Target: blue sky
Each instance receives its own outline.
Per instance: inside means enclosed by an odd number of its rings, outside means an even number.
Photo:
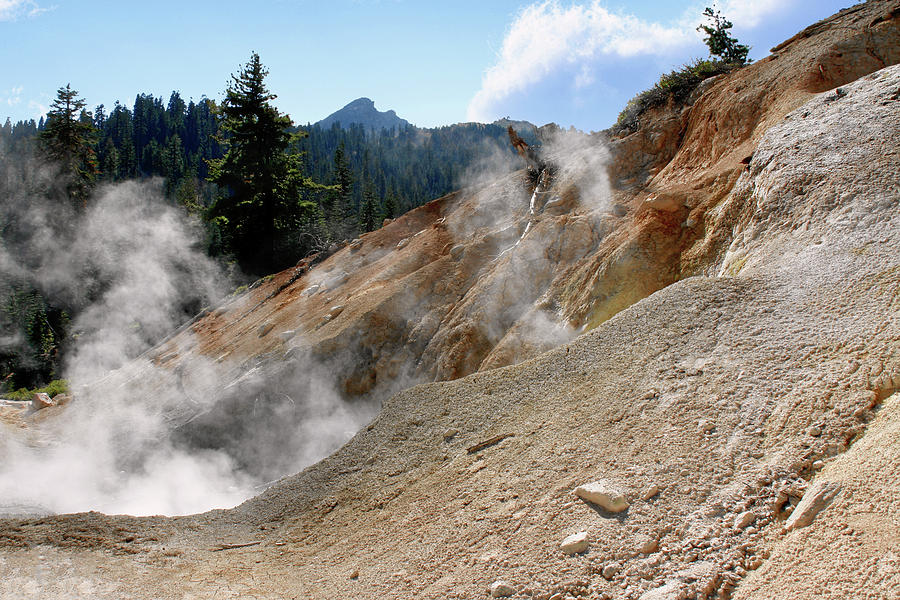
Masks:
[[[544,2],[500,0],[426,2],[407,0],[293,0],[116,2],[96,0],[0,0],[0,120],[35,118],[46,111],[58,87],[70,83],[92,107],[102,103],[111,108],[116,100],[130,107],[137,92],[168,98],[175,89],[186,99],[206,96],[220,100],[230,75],[256,50],[269,70],[268,87],[280,97],[274,103],[298,123],[316,122],[359,96],[371,97],[381,111],[391,108],[418,126],[435,126],[470,120],[489,121],[505,116],[541,124],[552,121],[586,130],[599,130],[611,125],[628,99],[657,80],[659,75],[707,52],[695,29],[709,0],[595,0]],[[718,8],[735,23],[733,35],[752,46],[751,58],[767,56],[769,49],[808,25],[856,2],[852,0],[718,0]]]

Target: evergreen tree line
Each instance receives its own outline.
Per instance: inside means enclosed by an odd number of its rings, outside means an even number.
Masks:
[[[339,189],[320,190],[313,199],[320,209],[315,239],[318,246],[305,248],[309,252],[377,228],[385,218],[392,218],[465,185],[467,172],[489,153],[498,151],[515,156],[508,142],[505,125],[466,123],[430,129],[412,127],[375,131],[358,124],[322,128],[317,125],[287,128],[298,137],[292,144],[302,156],[306,174],[314,181]],[[85,132],[91,156],[77,186],[83,196],[92,184],[138,178],[163,177],[168,198],[202,217],[222,191],[210,179],[210,162],[224,158],[223,105],[205,97],[187,102],[174,90],[167,101],[149,94],[138,94],[131,108],[117,102],[110,111],[102,104],[89,111],[82,105],[76,113],[78,122],[90,128]],[[8,118],[0,130],[0,138],[12,154],[26,154],[34,150],[38,139],[49,127],[53,117],[12,123]],[[221,234],[213,223],[210,228],[209,251],[214,255],[228,252],[221,239]]]

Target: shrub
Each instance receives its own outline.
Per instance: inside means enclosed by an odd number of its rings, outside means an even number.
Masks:
[[[728,72],[737,67],[737,64],[719,60],[695,60],[681,68],[661,76],[658,82],[650,89],[640,93],[629,101],[625,108],[620,114],[616,123],[613,128],[613,133],[632,132],[637,130],[640,118],[647,110],[666,104],[670,99],[676,103],[683,103],[703,80]]]
[[[7,399],[14,400],[25,401],[29,400],[37,393],[45,393],[52,398],[59,394],[69,392],[69,388],[68,381],[63,379],[58,379],[52,381],[43,387],[29,390],[22,388],[15,391],[4,394]]]

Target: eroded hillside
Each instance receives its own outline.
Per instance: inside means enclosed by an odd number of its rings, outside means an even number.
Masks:
[[[231,448],[248,469],[260,469],[269,455],[248,452],[252,436],[241,423],[266,399],[309,384],[309,364],[332,377],[342,398],[389,395],[419,381],[431,381],[389,397],[374,420],[331,456],[232,510],[175,519],[78,515],[6,522],[1,530],[3,593],[97,597],[239,597],[470,598],[493,593],[537,598],[894,597],[900,588],[897,424],[900,381],[900,67],[900,2],[879,0],[856,7],[811,27],[748,68],[705,83],[685,107],[670,106],[646,116],[641,130],[620,140],[561,140],[555,150],[566,157],[553,183],[533,191],[524,173],[437,200],[358,240],[318,264],[288,270],[193,323],[135,368],[130,380],[171,395],[168,413],[181,430],[215,444],[235,428],[248,434]],[[577,486],[597,481],[625,496],[628,509],[614,513],[573,495]],[[587,547],[569,555],[559,547],[567,535],[585,533]],[[270,405],[265,425],[295,423]]]

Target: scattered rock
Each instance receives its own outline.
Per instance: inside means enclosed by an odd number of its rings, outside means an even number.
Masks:
[[[296,330],[288,330],[282,332],[278,334],[279,339],[285,342],[289,341],[291,339],[296,336],[297,332]]]
[[[516,589],[512,585],[507,582],[502,580],[497,580],[490,587],[490,595],[495,598],[502,597],[508,597],[513,595],[516,593]]]
[[[755,513],[751,511],[745,511],[736,517],[734,528],[737,530],[742,530],[746,528],[750,525],[755,521],[757,517]]]
[[[711,420],[705,419],[701,419],[698,424],[698,430],[702,433],[707,434],[711,432],[715,429],[715,424]]]
[[[54,405],[60,406],[64,406],[69,403],[73,400],[73,395],[66,393],[60,393],[53,397],[52,401]]]
[[[652,484],[643,489],[641,496],[643,501],[647,501],[653,498],[659,494],[660,490],[658,486],[654,484]]]
[[[618,573],[619,569],[619,565],[615,563],[607,563],[603,568],[601,573],[603,577],[607,580],[611,580]]]
[[[664,212],[674,212],[682,208],[683,202],[681,201],[675,196],[663,194],[653,194],[644,200],[643,206]]]
[[[33,397],[31,405],[34,410],[39,410],[53,406],[55,405],[53,401],[48,394],[44,393],[35,393]]]
[[[659,546],[658,541],[655,537],[647,536],[640,536],[638,540],[638,549],[641,554],[650,554],[656,551]]]
[[[588,548],[588,532],[579,532],[565,538],[560,545],[562,552],[568,555],[571,555],[583,552]]]
[[[792,513],[785,526],[785,530],[789,531],[810,525],[819,513],[830,504],[841,491],[842,485],[837,482],[820,481],[815,484],[806,492],[798,505]]]
[[[630,505],[626,500],[624,495],[620,490],[604,480],[600,480],[577,487],[573,493],[581,499],[596,505],[610,512],[618,513],[627,509]]]
[[[676,581],[668,582],[662,586],[645,593],[640,596],[639,600],[682,600],[683,598],[684,585]]]

